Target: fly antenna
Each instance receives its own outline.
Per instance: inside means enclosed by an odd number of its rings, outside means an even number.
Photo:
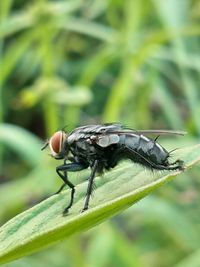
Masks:
[[[49,141],[47,141],[41,149],[42,150],[43,150],[49,145]]]

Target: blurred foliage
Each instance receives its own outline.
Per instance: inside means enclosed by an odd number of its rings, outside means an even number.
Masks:
[[[40,138],[44,139],[60,128],[67,126],[68,130],[87,123],[118,121],[134,128],[163,128],[187,130],[189,134],[180,141],[188,144],[197,143],[200,135],[200,98],[199,83],[200,61],[199,53],[200,13],[200,4],[198,0],[170,0],[166,1],[154,0],[40,0],[36,1],[10,0],[0,0],[0,182],[0,197],[1,201],[0,218],[2,223],[23,210],[49,195],[60,185],[55,173],[56,162],[40,152]],[[47,264],[54,266],[119,266],[200,267],[200,231],[199,167],[184,175],[116,218],[99,226],[83,235],[70,239],[60,245],[13,263],[6,266],[43,266]],[[162,140],[168,149],[182,145],[176,140]],[[77,184],[83,178],[72,174]]]

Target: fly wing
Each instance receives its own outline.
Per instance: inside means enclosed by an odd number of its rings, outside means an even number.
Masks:
[[[182,136],[188,133],[186,131],[176,130],[138,130],[124,129],[123,131],[119,131],[115,133],[122,134],[139,134],[137,135],[146,134],[155,134],[162,135],[160,134],[169,135],[182,135]]]
[[[90,125],[83,126],[75,129],[68,135],[68,143],[70,144],[77,141],[86,140],[91,140],[91,142],[95,143],[100,146],[102,147],[106,147],[110,145],[118,143],[119,139],[119,136],[124,135],[139,135],[154,134],[159,135],[163,134],[168,135],[185,135],[186,133],[187,132],[176,130],[134,130],[126,127],[120,124],[114,123],[108,123],[110,124]]]
[[[96,125],[90,125],[82,127],[76,128],[79,129],[80,129],[80,133],[91,134],[95,135],[106,134],[111,134],[109,133],[118,134],[139,134],[137,135],[146,134],[156,134],[161,135],[159,134],[172,135],[184,135],[188,133],[186,131],[176,130],[163,130],[159,129],[137,130],[126,127],[121,124],[113,123],[106,123],[108,124]]]

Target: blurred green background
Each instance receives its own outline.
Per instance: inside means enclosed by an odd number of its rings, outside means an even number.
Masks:
[[[197,143],[200,135],[200,0],[66,0],[60,1],[40,0],[36,1],[14,0],[0,0],[0,164],[0,225],[15,215],[34,205],[57,190],[61,183],[55,172],[56,162],[45,153],[40,151],[42,143],[57,130],[66,126],[69,131],[80,125],[104,122],[119,122],[136,129],[171,129],[188,130],[188,136],[179,138],[163,138],[159,141],[169,149]],[[119,267],[123,266],[138,267],[200,267],[200,192],[199,166],[162,188],[123,213],[85,233],[73,237],[49,249],[6,265],[10,267],[20,266],[85,267]],[[75,184],[81,182],[81,173],[73,175]]]

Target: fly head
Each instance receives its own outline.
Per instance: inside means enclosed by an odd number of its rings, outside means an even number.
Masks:
[[[66,154],[68,154],[67,143],[67,133],[62,130],[54,133],[49,140],[44,146],[42,149],[42,150],[49,146],[51,154],[50,154],[53,158],[57,159],[61,159],[65,158]]]

